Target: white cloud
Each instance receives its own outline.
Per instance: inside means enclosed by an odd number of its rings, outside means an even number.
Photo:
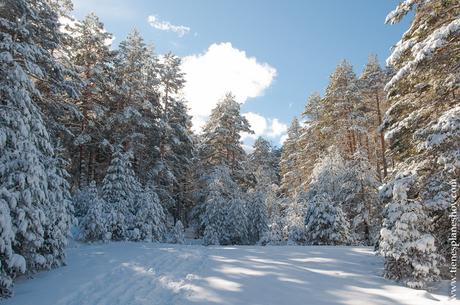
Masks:
[[[282,139],[284,141],[288,128],[287,124],[282,123],[276,118],[266,118],[259,114],[251,112],[243,114],[251,125],[251,128],[254,132],[254,134],[243,133],[242,137],[243,141],[250,139],[254,140],[260,136],[273,140],[279,140],[279,144],[282,144]]]
[[[186,84],[183,91],[185,97],[189,104],[193,118],[194,130],[199,131],[212,110],[220,99],[230,90],[235,96],[238,103],[245,103],[248,99],[263,95],[265,89],[271,85],[276,75],[276,69],[265,63],[258,62],[256,58],[247,56],[246,52],[233,47],[230,42],[213,44],[202,54],[188,56],[183,59],[182,70],[186,75]]]
[[[190,28],[186,26],[182,25],[174,25],[167,21],[163,21],[157,18],[159,17],[152,15],[151,15],[149,16],[148,16],[147,20],[150,25],[156,29],[163,31],[170,31],[175,33],[180,37],[184,36],[186,34],[190,31]]]

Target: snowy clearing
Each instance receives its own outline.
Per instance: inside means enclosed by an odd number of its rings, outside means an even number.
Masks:
[[[282,246],[278,247],[240,246],[205,247],[198,245],[182,245],[121,242],[115,243],[92,245],[75,244],[68,249],[68,266],[35,275],[34,279],[18,279],[15,289],[15,296],[2,303],[10,305],[98,305],[239,304],[279,305],[284,304],[310,304],[314,305],[335,304],[409,304],[417,305],[446,303],[446,297],[420,290],[414,290],[383,279],[380,275],[383,264],[381,258],[374,256],[371,248],[359,247]]]

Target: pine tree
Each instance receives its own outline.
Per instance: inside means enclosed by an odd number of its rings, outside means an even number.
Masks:
[[[305,123],[301,129],[298,144],[300,164],[299,170],[302,177],[302,189],[306,190],[311,181],[313,170],[317,162],[330,144],[325,141],[323,134],[323,119],[324,113],[323,100],[319,94],[320,93],[314,93],[309,96],[304,112],[302,114]]]
[[[261,240],[263,236],[267,233],[269,220],[268,215],[268,210],[266,204],[266,196],[265,192],[260,189],[251,191],[247,193],[248,227],[248,239],[250,243],[256,243]]]
[[[170,242],[173,243],[179,244],[183,244],[185,243],[184,232],[184,228],[181,221],[179,220],[178,220],[172,230],[170,234]]]
[[[41,269],[61,264],[64,257],[63,248],[67,234],[65,224],[68,212],[64,207],[67,201],[68,185],[62,181],[66,178],[64,170],[58,169],[59,163],[55,156],[54,148],[42,117],[42,112],[39,106],[45,104],[44,97],[41,91],[42,86],[50,88],[55,92],[64,90],[64,77],[62,68],[52,56],[52,51],[60,45],[58,16],[47,1],[26,1],[20,0],[3,3],[6,9],[0,10],[0,54],[0,93],[2,100],[0,107],[0,161],[1,167],[0,182],[3,222],[2,233],[4,244],[0,247],[1,273],[0,294],[4,296],[10,295],[12,279],[18,274],[26,271],[35,272]],[[63,199],[56,208],[52,205],[59,199]],[[56,221],[61,216],[65,223]],[[65,235],[58,238],[57,233]]]
[[[294,118],[289,129],[287,134],[288,136],[283,145],[281,158],[280,162],[281,178],[281,189],[284,194],[290,197],[294,197],[296,193],[300,191],[300,187],[302,184],[302,176],[300,172],[299,140],[300,136],[300,126],[298,122],[297,118]]]
[[[202,141],[199,153],[202,165],[206,169],[211,170],[216,166],[226,166],[230,169],[232,177],[238,180],[243,179],[241,172],[242,170],[242,164],[246,157],[240,141],[242,132],[253,133],[246,118],[240,114],[240,105],[235,101],[235,97],[229,92],[217,105],[213,110],[208,121],[203,130]]]
[[[187,113],[187,108],[184,100],[180,99],[180,93],[185,81],[184,76],[180,69],[181,59],[171,53],[169,53],[164,56],[159,74],[159,79],[162,89],[161,93],[162,101],[162,122],[159,149],[159,156],[152,175],[156,185],[161,201],[169,210],[176,220],[182,216],[182,207],[184,204],[185,196],[183,187],[185,183],[184,179],[191,164],[191,160],[193,156],[194,145],[191,128],[191,118]]]
[[[385,188],[389,190],[384,196],[389,205],[398,205],[401,199],[393,195],[401,177],[407,176],[414,181],[408,185],[407,202],[422,206],[413,209],[416,219],[395,219],[396,223],[402,223],[408,226],[412,226],[411,222],[416,221],[420,234],[431,234],[435,241],[434,246],[426,247],[425,251],[417,252],[408,265],[432,266],[426,270],[434,275],[436,256],[428,253],[440,253],[447,261],[450,257],[450,247],[448,239],[450,227],[449,210],[452,202],[450,181],[458,181],[460,169],[458,152],[460,148],[459,135],[458,62],[460,58],[457,50],[460,44],[460,23],[459,19],[460,7],[453,1],[417,1],[403,2],[387,16],[387,23],[397,23],[409,12],[415,8],[415,15],[409,29],[395,46],[392,54],[387,60],[387,64],[396,72],[386,86],[390,105],[387,111],[382,125],[395,165],[395,169]],[[415,269],[404,269],[405,274],[399,275],[397,270],[387,263],[392,260],[390,255],[386,259],[386,273],[389,278],[398,277],[409,283],[413,281],[417,287],[423,284],[419,271]],[[405,247],[409,248],[413,241],[407,238]],[[427,282],[433,277],[427,276]],[[424,217],[422,211],[428,216]]]
[[[285,221],[287,227],[288,237],[288,244],[300,245],[305,244],[306,239],[305,224],[305,212],[306,205],[305,200],[301,194],[298,194],[289,204],[286,210],[286,214]]]
[[[327,155],[323,157],[315,167],[312,180],[305,195],[307,209],[305,219],[306,238],[308,243],[315,244],[344,244],[349,242],[350,237],[349,222],[343,209],[343,204],[346,202],[347,196],[344,192],[343,186],[345,182],[345,162],[335,147],[331,147]]]
[[[426,232],[427,227],[425,225],[428,221],[425,209],[420,202],[408,199],[407,191],[414,182],[413,177],[409,175],[396,177],[393,187],[393,200],[387,205],[385,219],[384,227],[381,231],[381,235],[379,247],[379,252],[385,259],[385,267],[384,276],[388,278],[401,281],[413,288],[420,288],[424,287],[426,282],[438,280],[440,272],[438,266],[442,260],[440,255],[437,252],[434,239],[432,235]]]
[[[263,234],[259,243],[263,245],[279,245],[284,243],[285,237],[283,232],[283,228],[285,227],[284,221],[285,199],[280,197],[279,196],[279,188],[277,185],[273,185],[266,190],[265,198],[265,202],[268,210],[268,231]]]
[[[81,196],[84,196],[85,200],[86,212],[81,219],[79,226],[81,231],[80,232],[80,238],[83,240],[88,242],[103,241],[107,240],[108,235],[107,232],[107,227],[105,221],[105,215],[104,211],[105,207],[105,202],[99,197],[95,181],[92,181]]]
[[[249,235],[248,231],[249,227],[248,210],[246,203],[243,199],[241,194],[234,194],[227,204],[227,211],[224,223],[224,229],[226,232],[222,241],[221,240],[221,244],[247,244],[249,241]]]
[[[339,204],[333,201],[329,195],[323,193],[317,195],[310,201],[309,201],[305,219],[305,231],[307,243],[317,245],[336,245],[347,244],[349,239],[349,224]]]
[[[212,225],[208,226],[207,226],[204,232],[203,241],[203,245],[207,246],[210,245],[220,245],[219,240],[219,236],[218,232],[214,226]]]
[[[133,30],[120,44],[114,64],[115,82],[108,116],[106,123],[109,129],[109,142],[122,144],[125,149],[132,152],[133,169],[145,180],[144,173],[146,167],[153,166],[158,157],[159,137],[161,125],[161,119],[158,86],[159,88],[158,72],[159,66],[156,56],[154,56],[152,47],[147,46],[137,30]]]
[[[135,212],[136,194],[140,194],[141,188],[131,167],[130,157],[128,153],[124,153],[122,146],[118,146],[112,155],[111,162],[103,181],[102,190],[102,196],[106,203],[108,216],[108,231],[112,233],[112,240],[122,240],[128,237],[127,232],[133,222]]]
[[[378,197],[378,188],[379,184],[376,172],[372,169],[364,149],[359,149],[346,164],[346,169],[343,173],[343,181],[341,193],[343,194],[344,201],[342,203],[343,209],[346,214],[351,226],[350,228],[354,242],[360,244],[373,245],[376,241],[381,224],[382,209]]]
[[[363,145],[362,139],[366,131],[367,117],[366,119],[364,104],[359,90],[358,81],[352,67],[348,62],[344,60],[337,66],[335,71],[331,74],[329,83],[326,89],[323,104],[324,109],[323,122],[323,131],[324,135],[328,140],[329,146],[333,144],[349,156],[353,155],[357,148]]]
[[[166,233],[166,218],[158,196],[151,190],[147,190],[142,192],[141,192],[137,199],[137,212],[135,215],[134,227],[137,229],[138,235],[136,239],[147,241],[163,241]]]
[[[254,174],[256,181],[257,187],[264,187],[279,183],[279,174],[277,171],[278,161],[276,154],[275,149],[265,138],[260,137],[255,140],[253,147],[253,150],[248,157],[248,161],[250,170]]]
[[[365,145],[369,161],[375,158],[376,170],[379,176],[381,182],[388,174],[388,162],[386,152],[386,143],[384,137],[384,132],[379,128],[383,120],[383,114],[387,108],[387,101],[384,93],[384,89],[387,78],[386,72],[382,70],[380,66],[376,55],[370,55],[368,62],[365,66],[359,80],[360,91],[367,109],[366,117],[369,117],[368,133],[365,139]]]
[[[78,69],[78,76],[81,81],[80,97],[73,102],[78,109],[80,116],[71,128],[73,143],[69,143],[68,148],[73,160],[72,173],[75,179],[74,183],[82,188],[90,181],[96,179],[102,179],[102,164],[98,164],[97,160],[101,158],[101,148],[106,140],[105,123],[107,117],[114,79],[113,65],[116,52],[110,50],[108,43],[113,36],[104,29],[103,24],[95,14],[91,13],[80,22],[75,21],[65,26],[65,30],[71,36],[70,45],[67,50],[69,61]]]

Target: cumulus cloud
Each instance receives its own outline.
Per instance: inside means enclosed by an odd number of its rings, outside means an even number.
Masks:
[[[186,26],[182,25],[174,25],[167,21],[163,21],[158,18],[157,16],[151,15],[147,18],[148,23],[154,28],[163,31],[170,31],[175,33],[180,37],[184,36],[186,34],[190,31],[190,28]]]
[[[235,96],[237,102],[244,103],[249,99],[263,95],[265,89],[271,85],[276,75],[276,69],[265,63],[258,62],[256,58],[247,56],[246,52],[233,47],[230,42],[212,44],[204,53],[195,55],[188,56],[183,58],[182,70],[186,75],[186,84],[183,92],[191,110],[195,130],[199,131],[212,110],[216,104],[227,92],[231,91]]]
[[[282,143],[281,139],[284,139],[288,128],[287,124],[282,123],[276,118],[266,118],[259,114],[251,112],[242,114],[244,115],[250,124],[254,134],[250,134],[244,133],[242,136],[243,141],[250,139],[254,140],[260,136],[266,138],[273,140],[279,140],[279,144],[283,144]]]

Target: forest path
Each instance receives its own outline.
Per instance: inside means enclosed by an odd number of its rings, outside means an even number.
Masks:
[[[205,247],[198,245],[180,245],[120,242],[94,245],[74,244],[68,251],[68,266],[36,275],[33,280],[23,279],[16,284],[14,297],[2,303],[10,305],[157,305],[210,304],[274,305],[305,304],[319,305],[328,304],[399,304],[416,305],[445,304],[446,297],[429,293],[423,290],[413,290],[382,278],[382,260],[374,255],[370,247],[330,247],[272,246],[268,247],[248,246]]]

